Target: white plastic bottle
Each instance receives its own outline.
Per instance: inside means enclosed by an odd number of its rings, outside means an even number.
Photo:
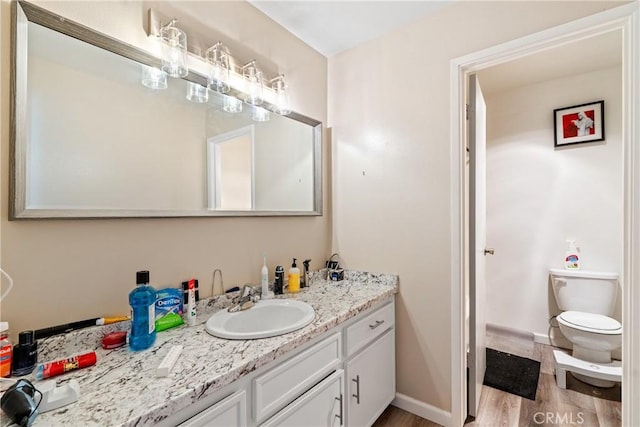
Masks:
[[[262,294],[261,298],[264,299],[268,299],[273,297],[273,294],[269,291],[268,284],[269,286],[268,272],[268,268],[266,265],[266,257],[267,256],[263,255],[263,265],[261,271],[261,282]]]
[[[572,270],[580,270],[580,263],[578,251],[574,240],[567,240],[567,250],[565,258],[565,269]]]

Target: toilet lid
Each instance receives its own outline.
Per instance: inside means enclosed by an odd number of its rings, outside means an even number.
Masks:
[[[621,331],[622,325],[616,320],[607,316],[597,314],[574,311],[567,311],[560,314],[558,318],[571,326],[588,331],[604,333],[620,333]]]

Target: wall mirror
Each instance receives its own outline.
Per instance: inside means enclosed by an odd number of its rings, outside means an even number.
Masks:
[[[210,91],[206,103],[193,103],[186,98],[190,84],[206,85],[206,77],[192,70],[185,79],[169,78],[166,90],[154,90],[141,85],[141,77],[145,66],[159,66],[160,60],[146,52],[99,33],[26,2],[15,2],[13,12],[12,113],[10,219],[37,218],[163,217],[322,215],[321,122],[293,112],[286,116],[270,113],[268,121],[255,121],[256,108],[243,103],[241,112],[225,112],[227,96]],[[231,95],[241,96],[232,89]]]

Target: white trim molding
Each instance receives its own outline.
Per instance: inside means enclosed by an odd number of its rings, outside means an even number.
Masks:
[[[624,227],[622,288],[623,292],[623,326],[627,332],[623,337],[622,425],[640,426],[640,408],[635,403],[640,401],[640,335],[633,332],[633,325],[640,325],[640,124],[638,120],[640,116],[640,1],[631,3],[451,60],[450,69],[450,128],[451,196],[450,200],[451,216],[451,299],[452,311],[451,324],[452,388],[450,421],[444,425],[462,426],[466,416],[466,352],[464,270],[466,256],[464,252],[465,222],[464,199],[465,190],[464,169],[464,111],[466,92],[465,82],[468,74],[496,65],[559,46],[613,31],[621,31],[623,36],[622,62],[623,74],[623,139],[624,161]]]
[[[436,407],[410,397],[401,393],[396,393],[396,396],[391,403],[391,405],[409,412],[413,414],[441,425],[446,426],[451,425],[451,413]]]

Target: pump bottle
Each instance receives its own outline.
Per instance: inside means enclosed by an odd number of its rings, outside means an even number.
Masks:
[[[129,339],[129,345],[131,350],[135,351],[147,349],[152,346],[156,339],[155,322],[155,311],[156,291],[149,283],[149,271],[138,271],[136,274],[136,280],[137,286],[129,294],[129,301],[131,308],[131,329]]]
[[[300,288],[300,271],[296,264],[296,258],[293,258],[293,262],[291,267],[288,271],[288,289],[290,293],[295,293],[299,292]]]

